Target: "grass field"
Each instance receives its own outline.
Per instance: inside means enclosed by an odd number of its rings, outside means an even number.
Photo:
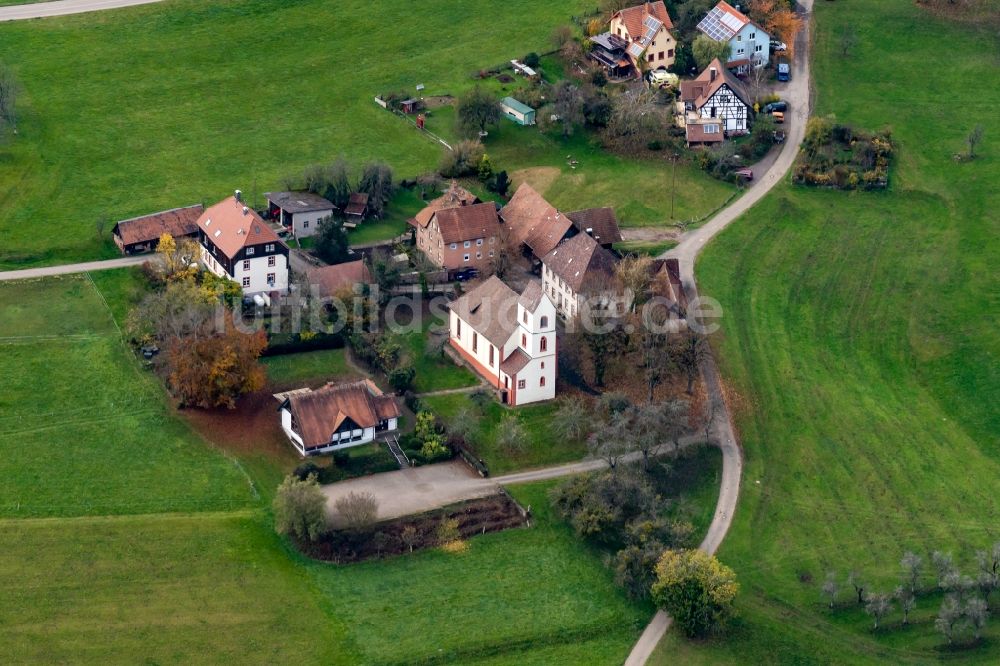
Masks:
[[[966,573],[974,573],[973,551],[996,541],[1000,468],[1000,333],[996,328],[998,234],[1000,117],[994,111],[1000,100],[997,78],[996,32],[987,26],[953,23],[931,17],[907,0],[816,4],[816,71],[818,111],[867,129],[890,125],[900,150],[887,194],[846,194],[781,186],[709,247],[698,267],[702,293],[718,298],[725,310],[722,334],[716,341],[723,373],[739,396],[738,422],[747,460],[740,507],[719,556],[735,569],[744,587],[738,606],[741,616],[728,636],[696,645],[671,636],[660,649],[656,663],[931,663],[946,658],[979,663],[997,663],[1000,626],[994,616],[982,645],[967,651],[948,652],[932,623],[941,598],[920,599],[915,626],[871,632],[869,618],[853,605],[830,612],[822,605],[819,589],[828,570],[837,570],[842,584],[849,569],[865,571],[873,590],[890,590],[897,584],[902,551],[953,551]],[[923,84],[932,38],[949,44],[948,70],[929,97]],[[975,162],[954,162],[975,122],[982,123],[988,138]],[[850,58],[840,57],[837,37],[847,24],[858,30],[859,44]]]
[[[434,316],[425,312],[422,329],[401,334],[400,342],[416,370],[412,392],[420,393],[473,386],[479,383],[478,378],[466,367],[457,365],[450,357],[429,352],[427,348],[428,331],[432,326],[439,326],[443,322]]]
[[[356,376],[356,372],[347,365],[345,349],[333,349],[263,358],[270,384],[276,386],[288,386],[295,384],[321,385],[329,381],[348,379]]]

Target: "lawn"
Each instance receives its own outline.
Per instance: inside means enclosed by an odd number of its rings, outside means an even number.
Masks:
[[[551,431],[550,418],[558,407],[558,403],[553,401],[507,409],[494,400],[486,404],[479,417],[472,443],[475,450],[486,463],[492,476],[518,470],[544,466],[583,459],[586,454],[586,447],[581,443],[567,440],[557,436]],[[517,414],[527,434],[527,441],[522,451],[506,451],[496,444],[496,429],[503,415],[510,413]],[[464,405],[478,411],[478,409],[467,394],[454,394],[421,398],[422,404],[438,415],[447,423],[454,419]]]
[[[37,281],[0,283],[0,374],[5,378],[0,387],[0,468],[0,516],[58,516],[232,509],[246,506],[253,501],[247,478],[230,459],[206,446],[194,433],[169,413],[159,381],[141,367],[132,354],[124,348],[107,305],[87,275]]]
[[[457,365],[451,358],[443,354],[438,354],[427,349],[428,332],[431,327],[441,325],[443,321],[425,311],[423,315],[422,328],[401,334],[401,342],[404,352],[407,352],[416,372],[412,392],[420,393],[474,386],[479,383],[479,379],[466,367]]]
[[[996,80],[996,31],[989,27],[935,19],[907,0],[816,4],[817,112],[873,130],[890,124],[899,149],[886,194],[840,193],[781,186],[708,248],[698,267],[702,293],[717,298],[724,308],[723,331],[715,340],[723,374],[739,398],[737,420],[747,458],[740,507],[719,557],[735,569],[743,585],[738,621],[727,636],[694,645],[671,634],[652,663],[932,663],[945,657],[979,663],[997,663],[1000,626],[994,617],[979,648],[949,653],[932,623],[941,597],[920,598],[915,627],[900,630],[898,610],[888,621],[894,628],[871,632],[869,619],[843,594],[844,607],[830,612],[821,602],[820,587],[828,571],[836,571],[842,586],[849,569],[863,570],[873,590],[890,591],[898,582],[901,552],[951,551],[966,574],[974,574],[973,551],[996,541],[997,483],[1000,474],[1000,333],[996,328],[998,231],[1000,144],[988,139],[975,162],[954,161],[973,122],[983,123],[986,137],[1000,137],[1000,89],[982,82]],[[929,97],[924,84],[931,38],[949,43],[948,72]],[[858,45],[849,59],[840,56],[837,37],[847,24],[859,32]]]
[[[390,202],[382,219],[368,219],[360,224],[354,229],[348,232],[349,241],[353,246],[390,240],[396,238],[408,230],[407,220],[411,218],[425,206],[426,202],[421,199],[418,188],[411,189],[399,189]]]
[[[452,3],[436,0],[406,6],[405,30],[396,18],[397,3],[255,0],[215,3],[177,0],[167,3],[62,18],[0,24],[0,60],[13,66],[24,89],[17,138],[0,144],[0,267],[62,262],[118,254],[108,238],[97,238],[96,224],[196,202],[212,203],[240,187],[254,204],[261,205],[263,193],[311,163],[330,161],[342,152],[356,166],[374,158],[389,161],[400,177],[411,177],[437,166],[443,148],[373,102],[374,94],[424,84],[426,95],[462,92],[477,69],[523,55],[522,50],[543,50],[553,27],[591,6],[581,0],[541,3],[522,0],[501,4],[485,0],[464,3],[461,12],[475,21],[456,21]],[[441,37],[433,45],[413,35]],[[502,25],[504,29],[484,30],[483,26]]]
[[[671,240],[665,241],[624,241],[614,244],[614,249],[623,253],[629,252],[641,255],[647,255],[655,258],[676,246],[678,242]]]
[[[268,379],[271,385],[283,387],[294,385],[306,385],[317,387],[330,381],[348,380],[357,377],[357,373],[347,364],[345,349],[324,350],[283,355],[263,358],[262,361],[267,370]]]

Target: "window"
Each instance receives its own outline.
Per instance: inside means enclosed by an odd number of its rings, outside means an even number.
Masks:
[[[521,346],[526,348],[527,347],[526,342],[526,335],[524,334],[522,334],[521,341]]]
[[[273,286],[275,283],[275,273],[268,273],[267,276],[267,284]]]
[[[540,351],[543,352],[547,351],[547,338],[544,336],[542,336],[540,342]]]
[[[744,53],[744,48],[740,47],[737,51],[737,55],[743,55]]]
[[[760,52],[762,51],[762,45],[756,45],[755,48],[755,52],[759,53]]]
[[[664,60],[664,52],[662,51],[661,50],[658,54],[658,60]]]
[[[482,257],[482,252],[477,252],[476,255],[477,259],[481,259]]]
[[[492,368],[494,365],[494,356],[495,348],[491,345],[490,344],[489,351],[489,364]]]
[[[456,332],[455,337],[460,339],[461,335],[461,320],[456,319]]]
[[[674,49],[668,49],[668,53],[667,51],[668,58],[673,58],[675,54],[674,53]]]
[[[494,252],[495,251],[491,250],[489,252],[489,257],[494,257]]]
[[[273,268],[276,264],[276,257],[274,256],[269,256],[268,259],[268,266]]]
[[[451,243],[450,245],[450,249],[454,250],[457,249],[457,244],[455,243]]]
[[[654,55],[656,54],[650,53],[647,57],[647,61],[649,62],[653,62],[654,60]]]
[[[275,247],[274,244],[267,244],[265,247],[265,252],[269,252],[267,253],[273,252]]]
[[[754,40],[756,35],[756,33],[752,32],[749,35],[750,40]]]
[[[710,110],[710,117],[714,118],[717,117],[717,107],[713,106]]]
[[[736,37],[736,41],[739,42],[741,41],[741,35],[737,35]]]
[[[309,220],[305,220],[303,223],[303,228],[305,229],[309,228],[309,224],[310,224]]]
[[[475,332],[473,332],[472,339],[472,348],[473,352],[477,352],[478,350],[478,334]]]
[[[540,365],[540,368],[543,369],[545,368],[545,363],[543,360]]]
[[[548,321],[547,316],[542,316],[540,319],[540,327],[544,329],[548,327]]]
[[[539,385],[540,387],[544,387],[546,382],[546,379],[543,375],[540,379]]]
[[[719,124],[708,124],[704,126],[704,133],[709,134],[719,133]]]
[[[476,245],[478,246],[482,246],[483,244],[483,239],[481,238],[476,240]]]
[[[244,260],[243,263],[243,270],[246,271],[250,271],[250,261],[248,260]]]
[[[523,323],[527,324],[528,322],[528,315],[526,309],[522,314],[522,319]]]
[[[252,247],[247,247],[245,253],[248,257],[254,255],[254,248]],[[213,248],[213,254],[214,252],[214,246]]]
[[[518,380],[518,389],[525,389],[526,387],[526,380]]]
[[[470,259],[470,255],[468,254],[464,254],[463,260],[467,263]]]
[[[471,245],[471,241],[467,241],[469,240],[465,241],[464,242],[464,248],[469,248]]]
[[[250,277],[244,277],[242,280],[242,285],[245,289],[246,288],[250,287],[251,279]]]

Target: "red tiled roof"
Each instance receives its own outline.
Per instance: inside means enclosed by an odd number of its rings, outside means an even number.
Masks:
[[[564,237],[572,225],[572,221],[549,203],[528,184],[523,183],[500,213],[504,223],[509,228],[511,239],[514,243],[527,245],[537,257],[542,257],[554,248]]]
[[[478,197],[461,187],[453,180],[448,190],[441,196],[433,200],[409,221],[412,226],[426,227],[435,213],[442,209],[471,204],[479,203]]]
[[[500,365],[500,370],[512,378],[532,360],[521,348],[516,348]]]
[[[714,59],[694,80],[681,82],[681,100],[685,103],[692,103],[696,109],[700,109],[714,93],[718,91],[725,83],[743,103],[749,106],[748,97],[743,85],[718,59]],[[713,82],[711,74],[714,67],[716,74]]]
[[[231,196],[209,208],[199,217],[197,225],[205,234],[227,257],[232,258],[245,246],[269,243],[284,245],[273,230],[263,221],[257,213]]]
[[[724,135],[722,129],[721,121],[716,120],[714,124],[719,130],[714,133],[706,133],[704,125],[699,123],[688,123],[685,128],[686,132],[686,139],[688,143],[716,143],[724,141]]]
[[[205,208],[200,204],[173,209],[117,222],[112,232],[119,237],[126,246],[158,240],[162,234],[167,233],[176,238],[198,234],[198,220]]]
[[[590,233],[600,244],[605,245],[622,241],[619,225],[613,209],[608,207],[592,208],[566,213],[579,232]]]
[[[333,434],[348,418],[361,428],[375,427],[380,421],[400,416],[399,406],[391,396],[384,396],[375,384],[368,379],[347,384],[328,385],[318,390],[292,394],[287,397],[285,405],[290,409],[295,418],[299,433],[306,447],[312,447],[329,442]]]
[[[586,286],[605,281],[614,274],[616,259],[610,252],[602,247],[591,237],[585,233],[580,233],[575,236],[562,242],[542,259],[543,264],[570,286],[574,292],[579,293]]]
[[[367,207],[369,196],[367,193],[354,193],[350,195],[349,201],[344,210],[345,215],[354,215],[359,216],[364,215]]]
[[[350,289],[356,284],[370,284],[372,280],[368,268],[363,260],[310,269],[307,273],[307,280],[310,285],[317,285],[321,297],[328,297],[333,296],[342,291]]]
[[[444,243],[454,243],[496,236],[499,230],[499,219],[497,215],[495,204],[491,202],[445,208],[435,212],[432,218],[436,220]]]
[[[643,22],[647,16],[652,16],[657,19],[669,30],[673,28],[672,21],[662,0],[654,2],[647,2],[620,10],[613,16],[619,17],[624,24],[630,37],[634,40],[642,37],[644,33]]]

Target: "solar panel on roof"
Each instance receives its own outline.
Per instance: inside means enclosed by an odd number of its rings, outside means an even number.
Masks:
[[[705,18],[698,24],[697,28],[712,39],[718,41],[727,41],[733,37],[742,26],[740,20],[717,7],[709,11]],[[736,25],[735,29],[731,26],[732,22]]]
[[[725,13],[721,18],[721,21],[728,27],[735,32],[737,32],[741,29],[743,25],[743,21],[737,17],[729,13]]]
[[[643,37],[642,41],[646,44],[650,43],[663,25],[659,20],[652,17],[647,17],[643,23],[646,27],[646,31]]]
[[[640,57],[644,49],[640,43],[633,43],[628,49],[628,53],[633,56],[636,57]]]

